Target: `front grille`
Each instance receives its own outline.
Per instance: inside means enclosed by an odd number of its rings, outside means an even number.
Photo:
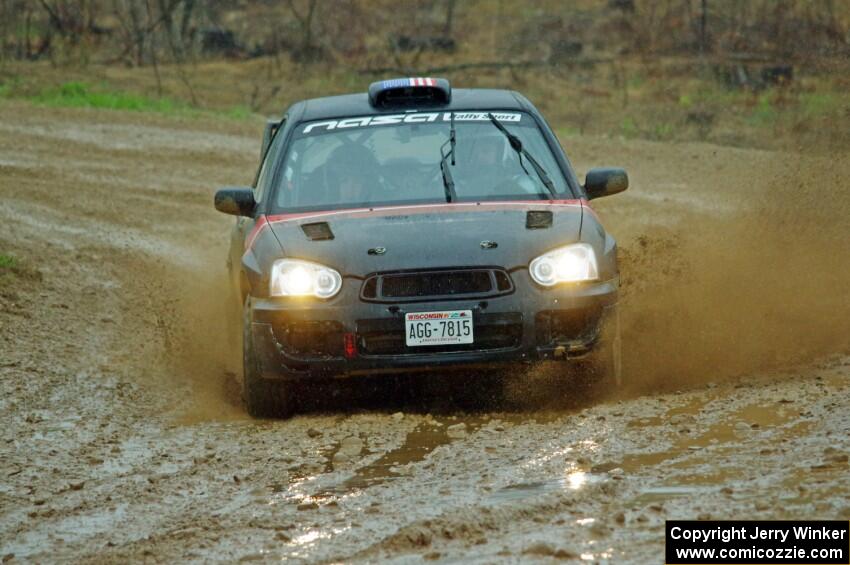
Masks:
[[[507,294],[513,291],[513,285],[509,276],[504,270],[496,268],[460,269],[376,274],[368,277],[361,287],[361,298],[368,301],[380,301],[395,302],[433,300],[443,300],[455,298],[484,298]]]
[[[423,274],[393,275],[383,277],[382,286],[382,296],[386,298],[400,298],[476,294],[489,292],[493,287],[493,282],[488,271],[462,271],[458,272],[446,272]]]
[[[482,351],[518,348],[522,341],[522,315],[518,313],[478,314],[474,315],[473,331],[474,344],[460,344],[408,347],[405,338],[405,324],[403,318],[357,320],[358,347],[361,355],[370,356],[439,353],[466,351]]]

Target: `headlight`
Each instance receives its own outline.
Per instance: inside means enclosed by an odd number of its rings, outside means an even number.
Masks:
[[[577,243],[550,251],[534,259],[529,266],[530,275],[539,285],[550,286],[565,282],[577,282],[597,280],[599,276],[595,252],[589,244],[583,243]]]
[[[291,259],[281,259],[274,262],[271,272],[270,291],[270,296],[314,296],[320,298],[331,298],[341,290],[342,276],[335,270],[325,266],[307,261]]]

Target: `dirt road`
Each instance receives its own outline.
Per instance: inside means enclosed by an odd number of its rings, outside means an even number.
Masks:
[[[514,561],[564,559],[661,562],[665,518],[850,518],[850,410],[849,198],[841,180],[850,177],[847,156],[802,156],[711,146],[574,137],[563,141],[581,171],[603,163],[627,166],[633,179],[631,190],[597,207],[622,244],[627,390],[603,401],[582,400],[551,367],[516,376],[509,405],[482,404],[472,412],[428,381],[369,382],[358,397],[344,395],[333,412],[306,414],[287,421],[254,421],[243,415],[235,382],[238,355],[224,325],[224,259],[230,220],[211,209],[213,188],[251,180],[260,138],[255,123],[80,110],[47,110],[11,101],[0,104],[0,252],[17,257],[16,265],[0,272],[0,557],[25,561],[225,560],[362,561]]]

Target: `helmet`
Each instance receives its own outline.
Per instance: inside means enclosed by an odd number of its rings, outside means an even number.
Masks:
[[[344,178],[354,177],[367,184],[372,184],[378,180],[378,164],[372,152],[365,146],[353,143],[348,143],[335,148],[330,154],[326,162],[326,169],[327,181],[330,186],[338,186]]]

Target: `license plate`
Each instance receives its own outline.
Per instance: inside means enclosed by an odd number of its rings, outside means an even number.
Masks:
[[[406,346],[421,346],[455,344],[466,344],[473,343],[473,319],[471,310],[407,313],[405,317]]]

